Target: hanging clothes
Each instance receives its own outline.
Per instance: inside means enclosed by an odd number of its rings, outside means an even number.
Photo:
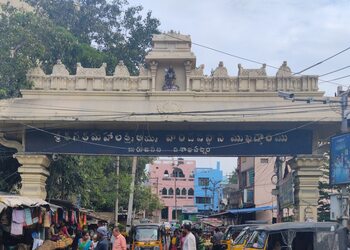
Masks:
[[[46,211],[44,217],[44,226],[45,228],[49,228],[51,224],[51,219],[50,212],[48,211]]]
[[[31,210],[30,208],[26,208],[24,209],[25,217],[25,224],[28,226],[32,225],[33,223]]]
[[[11,234],[14,235],[23,235],[23,224],[20,224],[13,221],[11,224]]]
[[[17,223],[19,224],[23,224],[25,221],[25,215],[24,210],[21,210],[13,209],[12,214],[12,221]]]

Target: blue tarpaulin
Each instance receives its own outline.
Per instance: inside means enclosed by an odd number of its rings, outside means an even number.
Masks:
[[[211,215],[208,217],[219,217],[231,214],[236,214],[251,213],[259,211],[263,211],[270,210],[277,208],[276,206],[260,206],[262,207],[249,208],[235,209],[227,210],[227,211],[216,214]]]
[[[228,210],[227,212],[232,214],[247,213],[252,213],[258,211],[262,211],[271,210],[277,207],[269,206],[263,206],[261,207],[250,208],[236,209]]]

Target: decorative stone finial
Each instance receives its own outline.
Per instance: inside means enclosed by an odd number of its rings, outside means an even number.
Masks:
[[[287,61],[284,61],[282,65],[280,67],[276,74],[277,77],[290,77],[292,74],[291,70],[289,66],[287,66]]]
[[[144,66],[144,65],[140,63],[139,66],[139,76],[148,76],[148,71]]]
[[[129,77],[130,75],[130,74],[127,68],[122,60],[120,60],[118,64],[117,64],[115,69],[114,76],[123,77]]]
[[[222,63],[224,62],[220,61],[218,67],[214,70],[213,75],[215,77],[228,77],[228,75],[227,68],[223,66],[225,65]]]
[[[52,75],[59,76],[68,76],[69,74],[69,72],[65,66],[59,58],[56,63],[53,67]]]

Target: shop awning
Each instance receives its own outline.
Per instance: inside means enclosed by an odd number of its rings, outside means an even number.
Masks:
[[[0,195],[0,213],[4,208],[9,207],[13,207],[11,208],[20,207],[35,207],[49,205],[47,202],[41,199],[37,198],[33,198],[25,197],[17,195]]]
[[[228,210],[224,212],[216,214],[211,215],[210,217],[219,217],[232,214],[236,214],[251,213],[259,211],[264,211],[271,210],[277,207],[275,206],[262,206],[260,207],[250,208],[234,209]]]

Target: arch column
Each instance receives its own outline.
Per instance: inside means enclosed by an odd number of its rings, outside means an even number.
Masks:
[[[318,186],[320,177],[322,176],[322,172],[320,169],[320,167],[323,162],[323,157],[319,155],[299,155],[288,162],[291,166],[294,171],[294,205],[296,213],[295,218],[296,221],[304,221],[308,220],[317,221],[317,210],[319,195],[319,191]]]
[[[21,180],[22,186],[20,192],[21,195],[30,197],[37,198],[45,199],[47,194],[46,191],[46,181],[49,174],[48,167],[50,163],[49,158],[45,155],[35,155],[18,154],[14,155],[14,156],[22,166],[17,170],[20,174],[22,181]]]

